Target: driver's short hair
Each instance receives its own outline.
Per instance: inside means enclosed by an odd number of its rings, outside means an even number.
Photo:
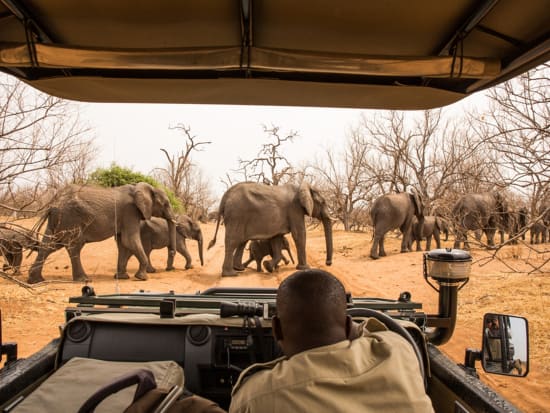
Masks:
[[[295,272],[283,281],[278,288],[277,297],[277,313],[283,323],[292,323],[307,332],[314,334],[323,332],[333,323],[345,323],[346,307],[346,295],[344,286],[335,276],[323,270],[317,269],[309,269]]]

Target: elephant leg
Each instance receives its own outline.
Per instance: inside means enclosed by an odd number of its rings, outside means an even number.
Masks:
[[[247,261],[243,263],[243,267],[247,268],[249,264],[253,261],[254,261],[254,258],[251,252],[250,253],[249,257]]]
[[[15,275],[20,275],[21,273],[20,269],[22,263],[23,253],[22,249],[18,249],[12,256],[12,267]]]
[[[435,231],[433,235],[434,238],[436,243],[436,247],[437,249],[441,249],[441,242],[440,235],[439,231]]]
[[[431,247],[431,245],[432,235],[430,235],[426,237],[426,251],[430,251]]]
[[[413,234],[412,227],[412,218],[410,218],[405,221],[405,222],[400,228],[402,234],[401,249],[400,253],[404,253],[409,251],[408,244],[408,240],[412,238]],[[420,245],[420,240],[418,242]]]
[[[233,259],[233,269],[237,271],[243,271],[245,270],[245,266],[243,266],[242,262],[242,258],[247,241],[246,241],[239,244],[238,245],[235,251]]]
[[[37,256],[29,271],[29,275],[27,281],[30,284],[36,283],[44,281],[42,274],[43,267],[44,263],[50,254],[60,249],[63,245],[55,242],[51,239],[51,235],[47,232],[44,236],[44,239],[38,250]]]
[[[235,276],[238,274],[233,267],[234,252],[236,250],[238,243],[230,239],[230,230],[226,225],[225,246],[225,252],[224,261],[222,267],[222,276]]]
[[[265,256],[260,256],[255,259],[257,268],[256,272],[262,272],[262,261],[264,257]]]
[[[141,241],[142,241],[142,246],[147,259],[146,273],[155,273],[156,269],[153,266],[150,258],[150,254],[152,250],[152,243],[149,237],[143,237]],[[120,272],[121,274],[126,273],[127,262],[132,255],[131,252],[126,259],[124,266],[124,270]],[[168,251],[168,259],[170,259],[170,251]],[[117,244],[120,251],[121,244]]]
[[[275,237],[270,240],[270,246],[272,259],[264,262],[264,267],[268,272],[272,272],[277,269],[282,257],[281,253],[282,249],[282,237]]]
[[[385,234],[384,230],[375,227],[373,239],[373,243],[371,248],[370,257],[373,259],[377,259],[380,257],[386,256],[384,245],[384,240]]]
[[[285,265],[288,265],[290,262],[290,260],[285,257],[284,254],[283,255],[281,251],[281,257]]]
[[[488,229],[484,231],[487,238],[487,243],[489,247],[490,248],[494,248],[495,244],[494,239],[495,233],[496,235],[496,230],[494,229]]]
[[[303,222],[297,228],[293,228],[291,232],[297,251],[298,259],[298,263],[295,269],[302,270],[311,268],[307,263],[307,259],[305,246],[306,244],[305,223]]]
[[[132,255],[131,251],[124,247],[119,237],[117,237],[118,258],[117,259],[117,271],[114,278],[119,279],[129,279],[129,276],[127,272],[127,264],[129,259]]]
[[[80,255],[82,249],[86,242],[81,241],[72,243],[66,247],[68,253],[71,261],[72,267],[72,275],[74,281],[84,281],[89,280],[82,266]]]
[[[192,259],[187,247],[184,239],[182,239],[181,242],[177,242],[177,250],[179,254],[183,256],[186,262],[185,269],[189,269],[193,268],[192,263]],[[172,269],[174,269],[173,264],[170,269],[167,266],[167,270]],[[172,261],[173,263],[173,258]]]
[[[121,247],[127,250],[132,254],[135,255],[139,262],[139,270],[133,275],[136,279],[143,281],[148,279],[147,272],[148,258],[143,247],[139,230],[139,220],[136,226],[134,227],[132,222],[127,223],[127,232],[122,232],[120,239],[119,250],[119,259]],[[124,274],[126,271],[126,267],[117,269],[117,274]],[[125,271],[120,271],[122,269]]]
[[[150,256],[151,250],[145,249],[144,250],[144,251],[147,257],[147,263],[146,272],[149,273],[156,273],[156,269],[152,264]],[[173,261],[173,255],[170,254],[170,251],[168,251],[168,261],[170,261],[171,256],[172,258],[172,263]]]
[[[9,252],[6,252],[2,255],[4,255],[4,258],[5,262],[3,266],[4,271],[12,270],[13,272],[14,268],[14,258],[13,253]]]
[[[422,251],[421,242],[420,238],[415,240],[416,246],[416,251]],[[410,251],[410,248],[409,249]]]

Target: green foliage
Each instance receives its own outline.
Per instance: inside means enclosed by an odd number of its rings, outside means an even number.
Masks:
[[[141,182],[146,182],[154,187],[163,189],[166,193],[173,209],[177,213],[183,213],[183,207],[181,202],[172,191],[163,186],[151,177],[124,167],[119,166],[113,163],[110,168],[97,168],[90,176],[89,182],[105,187],[115,187],[130,184],[135,184]]]
[[[141,182],[145,182],[155,187],[159,187],[159,184],[153,178],[131,170],[131,169],[119,166],[113,163],[110,168],[99,168],[91,174],[90,181],[104,187],[114,187]]]

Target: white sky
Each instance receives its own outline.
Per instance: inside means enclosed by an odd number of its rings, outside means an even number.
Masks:
[[[269,135],[263,132],[262,125],[280,127],[280,136],[285,136],[292,130],[297,131],[299,135],[284,153],[292,163],[298,165],[302,160],[313,159],[327,148],[339,150],[349,129],[359,121],[360,115],[364,110],[320,108],[255,106],[133,104],[101,104],[83,103],[81,117],[91,125],[100,151],[96,166],[107,167],[114,161],[119,165],[144,173],[166,164],[166,157],[159,149],[164,147],[170,154],[184,149],[185,139],[183,132],[168,129],[178,124],[189,126],[197,141],[211,141],[212,144],[202,146],[203,152],[194,152],[193,158],[210,180],[215,195],[220,197],[225,188],[219,181],[227,172],[238,167],[238,159],[253,159]],[[473,100],[475,96],[453,106],[462,107]]]

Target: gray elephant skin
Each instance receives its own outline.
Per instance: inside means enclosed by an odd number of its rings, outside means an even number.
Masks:
[[[306,228],[304,216],[308,215],[320,220],[323,224],[326,244],[326,265],[331,265],[333,248],[332,233],[332,223],[325,200],[317,190],[312,188],[305,182],[299,186],[291,184],[275,186],[249,182],[243,182],[233,186],[225,192],[220,203],[217,224],[213,240],[209,244],[209,249],[215,244],[220,222],[223,217],[225,225],[225,254],[222,269],[222,276],[233,276],[237,274],[236,270],[243,271],[242,257],[245,246],[248,240],[270,239],[278,235],[291,233],[297,250],[298,260],[297,269],[305,269],[309,268],[306,257]],[[272,258],[272,262],[279,263],[280,255]],[[281,251],[274,251],[275,255]]]
[[[8,225],[0,225],[0,255],[4,258],[3,271],[7,271],[11,269],[15,274],[21,274],[20,269],[23,257],[23,250],[38,251],[39,245],[39,241],[35,232],[20,226]]]
[[[543,220],[539,220],[531,226],[530,233],[530,243],[535,244],[546,243],[549,238],[549,227],[545,224]]]
[[[153,273],[157,270],[151,265],[150,254],[153,249],[161,249],[169,247],[169,230],[167,221],[161,218],[153,217],[149,220],[145,220],[141,221],[140,233],[143,247],[148,259],[147,273]],[[186,244],[186,238],[198,241],[198,252],[201,265],[204,265],[203,254],[203,234],[199,222],[194,220],[187,215],[180,215],[176,217],[176,251],[184,257],[186,262],[185,269],[192,269],[192,259]],[[173,264],[175,255],[168,252],[166,271],[174,270]]]
[[[510,217],[507,202],[503,196],[495,191],[490,192],[478,193],[472,193],[464,195],[457,201],[453,209],[453,217],[455,228],[455,239],[454,248],[460,248],[462,242],[464,249],[469,249],[469,244],[467,238],[467,231],[480,231],[486,235],[487,239],[487,243],[490,248],[495,246],[494,237],[497,230],[499,230],[501,243],[504,243],[504,231],[509,228]]]
[[[411,243],[416,243],[416,251],[422,251],[421,244],[421,239],[426,239],[426,252],[431,249],[432,236],[436,243],[436,248],[441,249],[441,241],[440,236],[441,232],[441,228],[445,228],[442,222],[442,218],[434,216],[425,216],[422,228],[420,228],[419,222],[415,215],[413,219],[411,234]]]
[[[529,211],[524,207],[509,212],[509,238],[512,239],[511,244],[517,244],[518,239],[525,240],[527,228]]]
[[[410,193],[404,192],[402,193],[384,195],[376,199],[372,207],[370,212],[374,230],[373,243],[370,254],[371,258],[376,259],[386,255],[384,247],[384,240],[385,234],[389,231],[399,228],[402,234],[401,252],[405,252],[409,251],[413,217],[416,216],[418,220],[420,229],[424,221],[424,206],[420,197],[415,193]]]
[[[140,222],[144,219],[149,220],[153,215],[167,220],[170,236],[170,252],[175,255],[176,229],[174,215],[168,198],[165,192],[146,183],[141,183],[111,188],[72,185],[65,189],[56,206],[49,209],[39,222],[40,227],[47,220],[47,225],[37,257],[30,270],[28,282],[33,283],[43,281],[42,273],[43,265],[49,254],[65,246],[71,260],[73,281],[82,281],[88,279],[81,262],[80,253],[86,243],[102,241],[115,235],[118,249],[117,272],[114,276],[121,279],[129,278],[124,268],[129,256],[134,255],[139,259],[139,269],[134,276],[141,281],[147,279],[146,270],[148,262],[140,238]]]
[[[280,255],[285,265],[289,265],[289,260],[282,254],[282,250],[286,250],[288,253],[291,261],[294,265],[294,259],[291,252],[288,240],[285,236],[280,235],[267,240],[255,240],[251,241],[249,246],[250,252],[249,259],[242,266],[247,267],[252,261],[256,261],[257,272],[262,272],[262,268],[261,264],[264,257],[271,256],[271,257]],[[267,260],[264,264],[265,269],[269,272],[273,272],[278,267],[278,263],[274,263]],[[277,253],[273,252],[278,248],[281,250]]]

